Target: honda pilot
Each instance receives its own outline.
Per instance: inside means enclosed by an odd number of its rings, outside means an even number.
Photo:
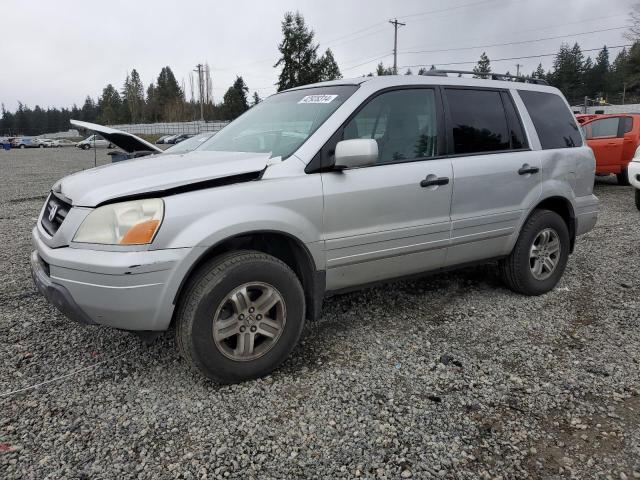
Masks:
[[[264,376],[280,365],[297,345],[306,320],[318,319],[325,296],[383,281],[485,262],[496,262],[507,287],[522,295],[541,295],[557,286],[578,237],[595,227],[599,202],[593,194],[595,161],[561,92],[540,82],[458,78],[437,72],[429,76],[388,76],[326,82],[280,92],[257,104],[191,153],[154,155],[75,173],[54,184],[32,232],[31,268],[37,289],[66,316],[84,324],[99,324],[137,332],[147,339],[175,325],[177,345],[187,363],[215,381],[234,382]]]

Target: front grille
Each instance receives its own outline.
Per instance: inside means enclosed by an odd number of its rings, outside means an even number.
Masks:
[[[46,202],[44,211],[41,222],[44,229],[49,235],[53,236],[58,230],[62,224],[71,208],[71,205],[65,201],[51,193]]]

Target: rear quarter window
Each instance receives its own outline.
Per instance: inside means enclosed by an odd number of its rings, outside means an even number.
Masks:
[[[546,149],[569,148],[583,146],[582,138],[573,116],[562,97],[554,93],[519,90],[519,94],[527,109],[537,132],[542,148]]]

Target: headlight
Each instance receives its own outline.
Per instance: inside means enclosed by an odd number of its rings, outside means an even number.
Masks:
[[[164,202],[160,199],[146,199],[137,201],[131,201],[107,205],[97,208],[87,216],[74,236],[73,242],[78,242],[111,245],[138,245],[151,243],[162,222],[164,210]]]

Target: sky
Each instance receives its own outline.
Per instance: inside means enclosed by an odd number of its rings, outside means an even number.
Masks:
[[[162,67],[168,65],[189,92],[189,75],[198,63],[209,63],[212,73],[214,101],[218,102],[237,75],[242,75],[252,94],[255,90],[263,98],[275,92],[278,70],[273,67],[279,56],[277,48],[282,36],[281,22],[285,12],[299,10],[314,33],[321,52],[330,47],[345,78],[361,76],[375,70],[378,62],[393,64],[393,26],[387,22],[394,17],[406,24],[398,30],[398,63],[401,74],[409,65],[415,74],[421,65],[470,70],[483,51],[490,57],[494,73],[515,72],[519,63],[521,72],[531,73],[541,61],[545,71],[552,66],[553,56],[537,56],[557,52],[561,42],[578,43],[585,50],[629,44],[623,35],[629,23],[628,14],[637,0],[448,0],[268,0],[183,0],[179,2],[162,0],[54,0],[2,0],[2,11],[21,21],[3,21],[0,28],[0,101],[11,111],[16,110],[19,101],[31,107],[70,107],[75,103],[81,106],[87,94],[97,99],[108,82],[120,90],[128,72],[136,67],[145,86],[155,81]],[[615,47],[611,52],[612,59],[620,49]],[[596,50],[584,54],[596,56]]]

